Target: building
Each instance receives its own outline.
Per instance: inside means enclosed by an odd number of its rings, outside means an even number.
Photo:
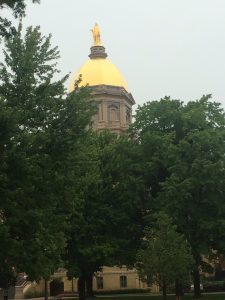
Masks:
[[[107,57],[107,53],[105,52],[105,48],[102,44],[100,36],[100,31],[97,23],[92,31],[94,42],[88,59],[80,69],[79,71],[72,76],[69,89],[73,91],[75,82],[81,78],[80,86],[91,86],[93,98],[95,100],[98,106],[98,112],[93,121],[93,126],[98,132],[107,129],[113,132],[120,134],[127,129],[132,120],[132,107],[135,103],[131,93],[128,92],[128,86],[122,74],[117,68]]]

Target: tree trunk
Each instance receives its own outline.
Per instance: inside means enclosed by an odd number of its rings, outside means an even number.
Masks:
[[[48,280],[46,279],[44,279],[45,288],[44,289],[44,299],[47,300],[48,300]]]
[[[162,285],[163,295],[163,299],[166,300],[167,298],[167,290],[166,292],[167,288],[165,281],[163,281],[163,287]]]
[[[78,286],[79,300],[85,300],[85,276],[83,275],[81,275],[78,280]]]
[[[85,279],[86,283],[87,293],[87,297],[92,298],[94,297],[93,288],[93,274],[87,274]]]
[[[183,287],[181,283],[182,282],[179,282],[178,278],[175,283],[176,293],[176,300],[180,300],[184,293],[183,292]]]
[[[7,295],[7,299],[14,299],[15,297],[16,290],[15,285],[14,283],[13,285],[11,285],[9,286]],[[6,298],[5,296],[4,298]]]
[[[4,300],[4,293],[5,289],[0,289],[0,300]]]
[[[71,280],[72,286],[72,294],[74,291],[74,278],[73,276]]]
[[[201,297],[200,286],[200,278],[199,269],[197,268],[196,267],[194,271],[193,272],[194,291],[194,296],[195,298],[199,298]]]

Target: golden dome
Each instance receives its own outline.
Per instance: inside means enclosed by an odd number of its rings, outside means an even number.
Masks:
[[[108,85],[122,87],[127,90],[127,84],[124,78],[120,72],[116,67],[110,60],[106,59],[107,55],[105,52],[104,46],[102,46],[100,30],[97,22],[94,27],[91,31],[92,31],[94,45],[91,48],[91,52],[89,56],[90,58],[80,69],[73,77],[72,75],[71,82],[69,88],[70,92],[74,90],[74,85],[77,80],[81,77],[81,81],[79,86],[83,86],[90,85],[88,86],[104,85]]]
[[[84,86],[88,85],[90,86],[103,85],[110,85],[114,86],[123,87],[127,90],[127,84],[124,78],[120,72],[113,63],[109,60],[105,58],[95,58],[93,59],[89,59],[72,78],[71,81],[69,89],[71,92],[74,88],[74,84],[76,80],[78,80],[79,76],[81,75],[82,80],[80,84],[80,86]]]

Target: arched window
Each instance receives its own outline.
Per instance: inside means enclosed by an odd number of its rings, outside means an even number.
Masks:
[[[120,120],[120,114],[119,105],[113,104],[112,104],[108,106],[108,118],[110,122],[115,122]]]
[[[110,121],[111,121],[114,122],[112,121],[117,121],[117,109],[113,108],[111,108],[110,113]]]
[[[126,108],[126,122],[127,124],[131,123],[131,109],[127,107]]]

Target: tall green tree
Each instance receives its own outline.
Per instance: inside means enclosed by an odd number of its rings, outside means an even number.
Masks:
[[[185,281],[189,277],[193,262],[190,246],[187,242],[183,235],[179,234],[175,225],[173,225],[172,220],[166,214],[161,212],[156,215],[156,219],[153,228],[146,228],[143,243],[143,249],[139,250],[137,257],[137,267],[140,275],[143,279],[147,278],[149,282],[157,284],[162,288],[163,294],[163,298],[167,299],[167,287],[179,279],[179,282]]]
[[[72,225],[71,229],[66,258],[68,263],[67,267],[71,275],[79,277],[79,288],[81,300],[85,297],[85,281],[87,289],[87,296],[92,296],[91,284],[94,272],[100,271],[102,266],[127,265],[134,265],[138,246],[141,235],[142,237],[141,228],[143,206],[141,194],[143,191],[143,187],[137,154],[137,146],[134,141],[130,140],[125,136],[121,137],[106,132],[98,134],[92,134],[83,152],[83,157],[81,161],[83,168],[83,173],[80,177],[80,183],[83,200],[80,210],[80,217],[73,217],[71,221]]]
[[[210,255],[211,250],[223,251],[224,229],[224,186],[223,182],[224,176],[224,159],[225,147],[224,143],[225,125],[224,112],[220,104],[210,101],[210,96],[203,96],[200,100],[186,104],[178,100],[172,100],[168,97],[159,101],[153,101],[138,108],[135,122],[133,126],[133,132],[138,138],[146,163],[145,173],[146,185],[150,194],[150,203],[153,211],[165,209],[178,227],[179,232],[183,233],[190,244],[195,261],[195,266],[193,270],[193,277],[196,297],[200,297],[200,281],[199,272],[205,264],[204,257]]]
[[[53,79],[57,72],[56,61],[59,56],[58,47],[52,48],[50,42],[50,37],[42,37],[39,28],[28,28],[24,38],[20,32],[7,39],[4,52],[5,60],[0,69],[0,104],[1,108],[0,119],[1,132],[0,141],[0,238],[1,242],[0,255],[2,261],[0,270],[1,286],[6,286],[12,276],[20,272],[26,272],[31,279],[48,278],[61,263],[61,254],[66,244],[65,232],[71,212],[77,209],[79,198],[74,187],[71,183],[75,181],[74,167],[76,163],[80,143],[87,133],[87,128],[93,113],[93,107],[90,101],[89,91],[85,88],[77,90],[67,95],[64,86],[67,76],[57,81]]]
[[[207,129],[202,131],[194,132],[190,133],[179,145],[174,158],[173,171],[170,177],[162,185],[162,190],[158,198],[162,204],[173,217],[179,225],[180,231],[184,233],[191,245],[193,254],[195,261],[195,267],[193,271],[193,278],[196,290],[196,297],[200,294],[199,287],[200,281],[199,272],[200,268],[204,271],[205,264],[204,258],[212,255],[215,250],[223,254],[224,242],[224,225],[225,207],[224,202],[225,190],[223,181],[225,177],[224,164],[224,160],[225,146],[224,142],[225,134],[224,130]]]

